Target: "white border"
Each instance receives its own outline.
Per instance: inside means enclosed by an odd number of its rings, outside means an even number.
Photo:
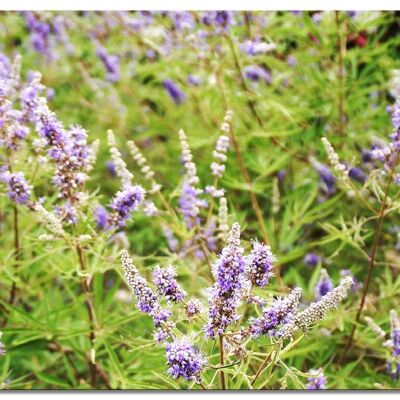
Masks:
[[[382,0],[378,1],[368,0],[278,0],[271,1],[265,0],[165,0],[151,0],[147,2],[135,0],[63,0],[59,1],[49,0],[37,0],[33,1],[25,0],[2,0],[0,3],[0,9],[9,10],[118,10],[206,10],[210,9],[233,10],[346,10],[355,10],[359,9],[368,10],[392,10],[399,9],[400,5],[398,0]]]

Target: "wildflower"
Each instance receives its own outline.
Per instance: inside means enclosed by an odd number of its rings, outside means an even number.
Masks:
[[[252,241],[253,248],[249,256],[246,257],[246,273],[247,277],[251,283],[261,287],[267,286],[269,280],[272,275],[273,264],[278,259],[272,254],[270,246],[268,246],[262,243],[258,243],[257,241]]]
[[[230,232],[227,245],[222,251],[221,255],[213,266],[213,271],[216,281],[209,292],[209,321],[204,328],[207,337],[214,337],[215,335],[224,333],[228,325],[238,319],[236,311],[238,305],[240,301],[240,295],[244,280],[245,264],[245,260],[243,256],[243,249],[240,245],[240,227],[238,223],[234,223]]]
[[[315,290],[315,296],[318,301],[320,299],[333,289],[333,284],[326,270],[327,269],[322,269],[320,279],[317,284]]]
[[[23,173],[17,172],[12,173],[7,171],[0,174],[0,181],[4,182],[8,187],[8,195],[10,199],[18,204],[28,204],[30,199],[31,192],[32,186],[27,183]]]
[[[320,163],[313,159],[311,159],[311,163],[318,173],[320,177],[320,184],[322,184],[321,190],[329,197],[332,196],[335,192],[336,179],[329,169],[326,165]]]
[[[169,249],[172,251],[176,251],[178,247],[178,241],[171,230],[165,225],[162,225],[162,231],[167,241]]]
[[[135,141],[128,141],[127,143],[133,158],[139,166],[141,171],[144,175],[145,179],[149,181],[152,186],[149,193],[154,193],[160,190],[161,186],[156,182],[154,178],[155,174],[148,164],[146,160],[134,142]]]
[[[48,230],[57,237],[63,236],[64,235],[64,231],[60,220],[57,216],[51,213],[44,209],[42,205],[38,204],[34,204],[34,210],[36,211]]]
[[[325,317],[326,313],[330,310],[337,307],[338,303],[346,297],[353,283],[352,277],[348,276],[343,279],[339,285],[324,296],[317,302],[313,302],[308,308],[294,316],[292,320],[287,324],[282,326],[277,333],[277,337],[284,339],[289,338],[298,330],[301,330],[306,333],[310,330],[311,326]]]
[[[164,295],[167,301],[171,301],[176,303],[181,301],[187,294],[179,285],[176,280],[177,273],[175,267],[171,266],[164,268],[160,268],[158,265],[153,272],[153,283],[157,286],[158,292],[162,295]]]
[[[211,170],[213,175],[219,178],[221,178],[224,171],[225,170],[226,154],[229,147],[229,137],[225,133],[229,133],[232,115],[232,111],[228,110],[224,118],[224,120],[221,126],[221,132],[225,132],[218,138],[215,149],[213,153],[214,160],[211,166]]]
[[[118,191],[110,204],[110,208],[114,211],[109,215],[108,221],[110,225],[120,228],[124,226],[131,213],[137,209],[143,202],[145,197],[145,190],[139,185],[128,185],[130,186],[125,186],[122,190]]]
[[[225,197],[221,197],[219,202],[218,219],[218,232],[219,230],[218,237],[220,238],[224,241],[226,241],[228,236],[229,227],[228,222],[228,214],[227,201]]]
[[[393,356],[396,357],[400,356],[400,323],[399,319],[395,310],[391,310],[390,312],[391,330],[391,338],[393,345]]]
[[[260,54],[265,54],[270,52],[276,49],[276,47],[277,47],[275,43],[270,43],[262,42],[258,40],[247,40],[241,44],[240,45],[240,49],[245,53],[248,55],[252,56]]]
[[[340,162],[339,158],[332,145],[327,138],[324,137],[321,139],[322,141],[328,156],[330,162],[334,169],[339,173],[340,177],[343,181],[346,181],[349,174],[349,172],[346,166]]]
[[[99,230],[103,230],[107,227],[108,221],[108,213],[106,209],[100,205],[98,205],[94,210],[93,214],[94,214],[97,229]]]
[[[143,212],[145,215],[150,217],[155,216],[158,214],[158,209],[153,201],[147,200],[143,202],[141,208],[143,211]]]
[[[193,347],[186,338],[184,338],[167,344],[166,349],[166,353],[167,363],[169,367],[168,372],[173,378],[177,379],[181,377],[189,381],[201,382],[201,373],[205,365],[206,361],[201,353]]]
[[[273,179],[272,194],[272,212],[273,214],[277,214],[279,212],[280,208],[280,196],[279,185],[279,181],[277,177],[274,177]]]
[[[319,263],[321,261],[321,257],[316,254],[312,253],[307,253],[304,258],[304,264],[310,267],[316,267]]]
[[[160,308],[156,294],[152,290],[147,284],[146,280],[140,275],[137,269],[134,265],[127,251],[123,250],[121,253],[121,261],[124,272],[126,282],[131,289],[136,298],[137,306],[140,311],[147,314],[152,315],[156,315]]]
[[[349,169],[349,177],[355,181],[360,182],[358,183],[364,184],[367,178],[367,177],[364,172],[360,169],[355,167],[353,167]]]
[[[110,55],[104,47],[97,43],[96,46],[97,48],[96,53],[99,58],[102,62],[107,72],[106,79],[111,82],[116,82],[120,79],[119,62],[119,57],[115,55]]]
[[[201,304],[199,300],[195,299],[190,299],[186,304],[185,308],[186,314],[189,320],[193,319],[196,315],[200,314],[201,310]]]
[[[181,90],[176,84],[176,83],[169,79],[165,79],[163,82],[163,85],[165,89],[174,102],[178,105],[185,101],[186,97],[184,93]]]
[[[326,389],[326,385],[327,381],[326,377],[324,375],[323,371],[320,367],[318,370],[312,370],[314,369],[309,370],[309,374],[314,375],[312,376],[307,378],[308,382],[307,389],[310,390],[319,390]]]
[[[116,146],[116,142],[114,134],[111,130],[107,131],[108,142],[110,149],[111,156],[115,169],[117,175],[121,180],[123,186],[130,186],[133,178],[133,174],[128,170],[126,164],[122,158],[121,154]]]
[[[252,81],[259,82],[259,81],[263,81],[268,84],[272,84],[272,78],[270,72],[269,72],[263,67],[256,65],[249,65],[251,66],[246,66],[243,71],[246,78]]]
[[[364,319],[368,325],[371,329],[378,337],[383,338],[387,335],[386,334],[373,320],[373,319],[369,317],[365,317]]]
[[[256,337],[263,335],[275,335],[277,329],[280,325],[289,323],[293,317],[298,305],[301,295],[301,288],[294,288],[290,294],[283,299],[275,299],[270,307],[263,309],[262,314],[259,318],[252,318],[249,322],[249,332],[251,336]]]

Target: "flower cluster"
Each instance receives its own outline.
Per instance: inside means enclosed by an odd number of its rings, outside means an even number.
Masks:
[[[186,292],[179,286],[176,280],[177,273],[176,271],[176,267],[170,266],[166,268],[162,268],[158,266],[153,270],[153,279],[154,283],[157,287],[159,293],[165,297],[167,301],[171,301],[176,303],[182,300],[186,296]]]
[[[319,390],[326,389],[327,380],[321,368],[317,369],[319,370],[309,370],[309,374],[313,376],[308,377],[308,381],[307,388],[309,390]]]
[[[318,301],[320,299],[333,289],[333,284],[325,268],[321,270],[321,275],[319,280],[317,283],[315,290],[315,296]]]
[[[181,377],[189,381],[201,382],[201,373],[206,363],[204,356],[189,343],[187,339],[182,339],[180,340],[176,340],[166,345],[166,353],[167,363],[169,367],[168,372],[172,377],[176,379]]]
[[[104,47],[100,44],[96,42],[96,53],[99,58],[102,62],[105,68],[107,73],[106,75],[106,79],[111,82],[117,82],[120,78],[119,61],[119,57],[115,55],[110,55]]]
[[[218,138],[215,149],[213,153],[213,156],[215,160],[211,165],[211,170],[213,175],[221,179],[223,173],[225,170],[226,154],[228,150],[229,146],[229,136],[226,135],[229,134],[231,128],[230,127],[232,116],[232,111],[228,110],[221,125],[221,131],[224,133]]]
[[[213,273],[216,281],[210,290],[209,299],[209,320],[204,329],[207,336],[212,338],[225,332],[229,324],[236,321],[238,317],[236,310],[240,302],[240,298],[245,276],[245,259],[243,256],[243,249],[240,244],[240,227],[238,223],[233,223],[230,233],[227,246],[222,250],[222,254],[213,266]]]
[[[396,380],[400,379],[400,321],[397,314],[396,310],[390,310],[390,319],[391,327],[389,347],[391,348],[392,352],[391,356],[387,362],[387,370],[388,374],[392,377],[392,379]]]
[[[283,299],[275,299],[270,307],[263,309],[262,314],[259,318],[250,318],[248,331],[251,336],[256,337],[263,335],[269,335],[274,336],[276,333],[279,326],[289,323],[294,316],[301,296],[301,288],[294,288],[292,292]]]
[[[353,283],[353,278],[349,276],[343,279],[339,285],[324,296],[317,302],[313,302],[308,308],[294,316],[290,322],[282,326],[278,331],[276,335],[278,338],[285,339],[292,337],[296,331],[301,330],[307,334],[313,324],[323,319],[328,311],[337,307],[338,303],[346,297]]]
[[[0,181],[6,183],[8,190],[8,195],[11,200],[19,204],[28,204],[30,201],[31,189],[33,188],[27,183],[23,173],[17,172],[12,173],[7,171],[0,174]]]
[[[269,280],[272,275],[273,263],[278,259],[272,254],[270,246],[254,241],[252,242],[253,248],[250,254],[246,258],[246,274],[249,281],[256,286],[263,287],[267,285]]]
[[[186,96],[185,95],[177,85],[175,82],[169,79],[165,79],[163,82],[163,86],[169,95],[175,103],[175,104],[179,105],[180,104],[186,100]]]

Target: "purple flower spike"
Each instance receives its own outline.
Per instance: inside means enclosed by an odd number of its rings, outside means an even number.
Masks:
[[[321,257],[316,254],[312,253],[307,253],[304,258],[304,264],[308,266],[309,267],[316,267],[321,260]]]
[[[29,202],[32,187],[27,183],[23,173],[19,172],[9,173],[11,172],[7,171],[0,174],[0,180],[5,183],[8,187],[8,195],[10,199],[18,204],[28,204]]]
[[[272,276],[273,263],[278,259],[272,254],[270,246],[254,241],[253,244],[253,249],[249,256],[246,257],[246,271],[248,279],[254,284],[260,287],[263,287],[267,285],[270,277]]]
[[[178,105],[185,101],[186,97],[185,95],[177,85],[173,81],[169,79],[165,79],[163,82],[163,85],[165,89],[174,102]]]
[[[309,373],[314,376],[307,378],[308,382],[307,389],[310,390],[321,390],[326,389],[326,386],[327,380],[323,373],[322,369],[321,368],[317,370],[310,370]]]
[[[316,299],[318,300],[320,299],[333,289],[333,284],[326,270],[322,268],[321,272],[321,276],[316,286],[315,293]]]
[[[153,279],[154,283],[157,287],[159,293],[165,297],[167,301],[171,301],[176,303],[181,301],[186,295],[186,293],[178,284],[176,280],[177,273],[176,272],[176,268],[172,266],[163,269],[158,266],[153,270]]]
[[[173,378],[177,379],[181,377],[189,381],[201,382],[201,372],[206,362],[202,354],[191,345],[185,338],[181,340],[176,340],[173,342],[166,345],[166,356],[169,367],[168,372]]]
[[[136,210],[143,202],[145,197],[145,191],[142,186],[138,185],[133,186],[128,186],[123,189],[116,194],[109,207],[113,210],[109,217],[109,221],[110,225],[120,228],[124,226],[127,220],[130,216],[132,212]]]

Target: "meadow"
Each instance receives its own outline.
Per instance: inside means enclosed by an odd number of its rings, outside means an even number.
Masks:
[[[400,190],[400,12],[390,11],[130,11],[86,12],[0,12],[0,389],[13,389],[237,389],[249,390],[400,389]]]

